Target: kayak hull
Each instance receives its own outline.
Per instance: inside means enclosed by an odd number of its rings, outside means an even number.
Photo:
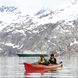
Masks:
[[[49,69],[54,69],[62,66],[62,64],[54,65],[35,65],[27,63],[24,63],[25,70],[36,70]]]

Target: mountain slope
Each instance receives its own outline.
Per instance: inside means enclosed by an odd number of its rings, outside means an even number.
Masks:
[[[35,14],[33,14],[35,15],[31,17],[28,15],[24,16],[24,18],[21,14],[17,14],[16,17],[17,18],[11,19],[10,23],[6,24],[5,22],[3,25],[4,26],[6,26],[1,30],[0,35],[0,55],[16,55],[16,53],[19,53],[24,52],[28,50],[34,51],[35,52],[39,51],[41,52],[45,51],[49,53],[54,52],[60,51],[60,53],[67,52],[69,46],[69,48],[73,51],[76,49],[71,49],[74,46],[71,46],[71,43],[75,44],[74,41],[76,41],[77,43],[78,37],[78,33],[77,35],[78,29],[78,10],[77,12],[78,7],[78,3],[76,2],[75,4],[71,4],[71,5],[66,7],[66,8],[54,11],[50,10],[48,10],[48,9],[44,11],[45,10],[41,10]],[[2,25],[3,22],[2,20],[0,24]],[[77,49],[76,50],[77,52]]]

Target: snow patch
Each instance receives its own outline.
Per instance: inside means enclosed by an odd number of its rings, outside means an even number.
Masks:
[[[37,30],[33,30],[33,33],[39,33],[39,31]]]
[[[18,32],[24,35],[25,37],[26,35],[24,31],[25,30],[16,30],[11,33],[18,33]]]
[[[78,44],[78,42],[76,40],[75,38],[73,43],[70,43],[70,47],[71,46],[75,44]]]
[[[15,31],[21,33],[26,36],[25,32],[22,30],[17,30]]]
[[[0,48],[1,51],[3,49],[1,48]]]
[[[57,36],[53,36],[52,38],[57,38]]]
[[[11,43],[5,43],[5,45],[10,46],[12,46],[14,48],[18,48],[19,46],[20,45],[16,45]]]

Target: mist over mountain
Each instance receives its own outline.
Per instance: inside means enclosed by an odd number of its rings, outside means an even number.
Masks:
[[[22,13],[18,8],[10,6],[4,6],[0,7],[0,39],[0,55],[7,55],[11,56],[12,55],[16,55],[18,53],[23,53],[23,52],[27,53],[27,51],[31,51],[35,53],[38,52],[44,52],[44,51],[49,54],[53,52],[59,52],[61,54],[68,51],[77,52],[78,50],[78,32],[78,2],[76,1],[75,1],[68,6],[64,8],[55,10],[49,9],[42,9],[34,14],[33,16],[29,16],[31,15],[29,14],[22,15]]]

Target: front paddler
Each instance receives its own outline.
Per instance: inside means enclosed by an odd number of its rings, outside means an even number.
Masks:
[[[48,65],[48,63],[47,58],[46,60],[42,54],[40,57],[40,61],[39,59],[38,63],[44,65]]]

